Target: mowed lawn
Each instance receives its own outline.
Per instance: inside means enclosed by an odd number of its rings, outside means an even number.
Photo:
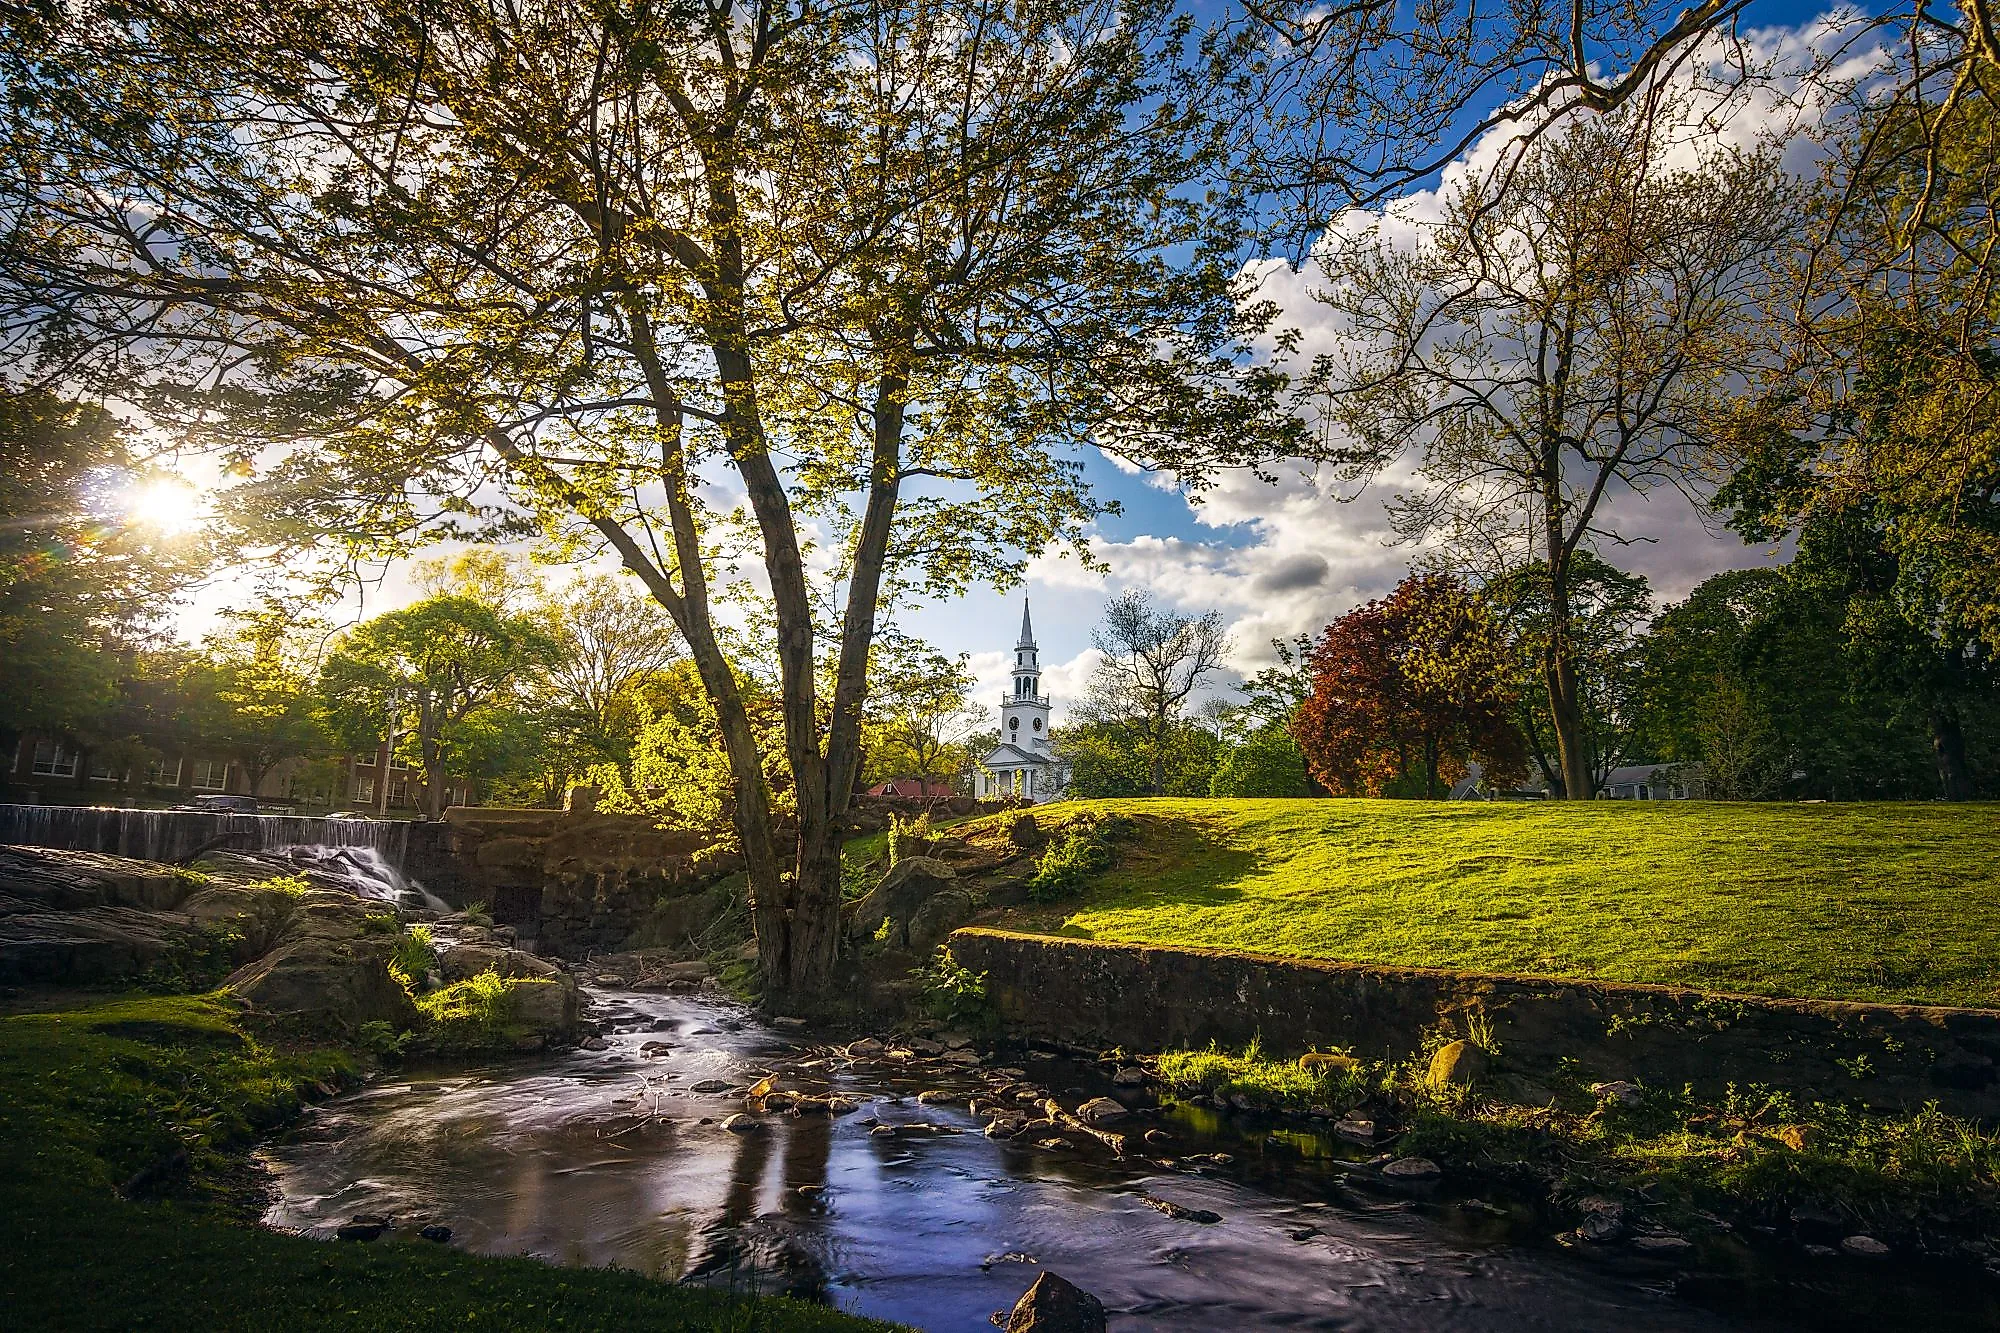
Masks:
[[[1668,984],[1769,995],[2000,1007],[2000,805],[1639,803],[1628,802],[1488,804],[1358,800],[1162,800],[1090,802],[1141,819],[1142,831],[1120,848],[1120,862],[1075,902],[1024,914],[1023,924],[1094,939],[1243,949],[1298,957]]]

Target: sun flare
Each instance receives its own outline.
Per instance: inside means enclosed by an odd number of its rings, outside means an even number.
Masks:
[[[199,495],[193,486],[177,478],[156,477],[135,485],[126,495],[125,509],[128,519],[136,525],[152,528],[166,535],[177,535],[191,530],[201,522]]]

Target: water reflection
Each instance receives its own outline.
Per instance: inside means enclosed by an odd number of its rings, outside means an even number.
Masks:
[[[1992,1297],[1974,1285],[1901,1272],[1856,1278],[1851,1267],[1792,1272],[1746,1253],[1720,1256],[1734,1266],[1686,1284],[1666,1267],[1597,1268],[1552,1250],[1531,1207],[1506,1216],[1348,1191],[1335,1165],[1354,1151],[1335,1140],[1178,1107],[1162,1123],[1191,1150],[1230,1152],[1232,1163],[1190,1172],[984,1139],[966,1107],[917,1104],[920,1088],[984,1089],[978,1071],[928,1074],[819,1058],[726,1004],[684,996],[599,995],[599,1017],[616,1025],[610,1049],[532,1065],[407,1077],[322,1107],[296,1136],[270,1150],[280,1189],[267,1221],[324,1235],[357,1211],[396,1215],[399,1235],[438,1220],[471,1250],[636,1269],[658,1277],[793,1294],[934,1330],[978,1329],[1031,1283],[1039,1261],[1101,1297],[1119,1329],[1638,1330],[1975,1327],[1993,1323]],[[846,1117],[764,1113],[752,1133],[730,1133],[719,1122],[745,1105],[729,1092],[775,1072],[783,1090],[842,1093],[864,1104]],[[1041,1061],[1028,1073],[1058,1091],[1095,1076],[1088,1068]],[[1141,1193],[1222,1215],[1215,1225],[1176,1220],[1143,1203]],[[873,1133],[874,1123],[938,1125],[961,1133],[909,1138]]]

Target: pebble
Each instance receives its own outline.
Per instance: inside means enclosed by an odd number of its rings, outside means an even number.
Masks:
[[[1863,1234],[1849,1236],[1842,1240],[1840,1247],[1847,1254],[1858,1257],[1874,1258],[1885,1257],[1890,1253],[1890,1247],[1874,1238]]]
[[[731,1115],[722,1120],[721,1127],[732,1133],[747,1133],[755,1131],[759,1126],[758,1121],[748,1114],[739,1112]]]
[[[691,1085],[689,1090],[699,1093],[711,1093],[728,1091],[732,1085],[724,1080],[711,1078],[702,1080]]]

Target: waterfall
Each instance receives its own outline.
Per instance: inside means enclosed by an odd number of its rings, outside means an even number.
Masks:
[[[347,818],[318,818],[214,812],[41,805],[0,805],[0,843],[100,852],[153,861],[178,862],[207,847],[254,851],[276,851],[304,847],[368,849],[387,868],[400,870],[406,856],[409,826],[405,821]]]

